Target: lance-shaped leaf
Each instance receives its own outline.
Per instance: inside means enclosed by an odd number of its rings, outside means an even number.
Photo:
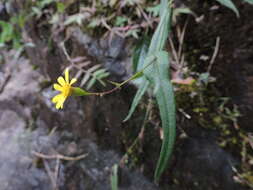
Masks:
[[[169,159],[173,150],[176,134],[176,124],[175,105],[174,94],[172,85],[169,78],[168,67],[169,60],[168,53],[163,51],[157,53],[157,61],[154,65],[156,70],[155,69],[156,80],[159,80],[159,84],[160,86],[155,94],[156,99],[158,103],[163,130],[163,139],[162,146],[158,163],[156,168],[155,175],[155,181],[159,182],[158,181],[161,175],[164,171],[166,168]]]
[[[139,88],[133,100],[128,114],[124,120],[122,121],[124,122],[130,119],[130,118],[134,112],[141,99],[147,90],[149,86],[149,82],[146,78],[146,77],[137,78],[135,76],[136,74],[132,76],[135,78],[136,78],[136,84],[140,87]],[[141,50],[140,50],[138,55],[136,55],[138,58],[138,63],[136,66],[137,71],[137,76],[139,75],[138,73],[142,70],[144,66],[144,62],[148,60],[146,60],[147,52],[147,48],[145,43],[145,41],[141,47]],[[151,59],[149,62],[149,64],[151,60],[152,61]],[[140,73],[143,74],[143,72]]]
[[[215,0],[217,1],[221,4],[225,6],[235,12],[236,16],[239,17],[239,12],[235,5],[234,4],[231,0]]]
[[[134,112],[142,97],[148,88],[149,84],[148,80],[143,80],[143,83],[142,81],[141,85],[138,90],[132,102],[132,104],[128,114],[126,118],[123,120],[124,122],[130,119],[130,118]]]
[[[82,96],[91,95],[94,93],[88,92],[78,87],[73,87],[71,88],[72,92],[72,95],[77,96]]]
[[[116,164],[114,165],[113,165],[112,169],[112,173],[110,177],[111,185],[111,190],[118,190],[118,165]]]
[[[253,5],[253,0],[243,0],[246,2]]]
[[[155,176],[155,181],[158,182],[159,178],[166,168],[167,164],[172,152],[174,144],[176,132],[175,113],[175,105],[172,85],[169,79],[169,59],[168,54],[164,51],[162,51],[164,47],[170,30],[172,10],[168,5],[168,1],[162,0],[162,5],[160,13],[161,18],[158,26],[151,41],[150,47],[149,48],[148,57],[153,56],[157,57],[153,64],[144,71],[144,75],[149,79],[154,87],[154,92],[156,99],[158,103],[160,114],[162,122],[162,126],[164,135],[160,154],[158,163],[156,167]],[[145,65],[147,65],[149,61],[145,61]]]

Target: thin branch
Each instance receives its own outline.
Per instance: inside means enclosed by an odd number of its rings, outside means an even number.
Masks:
[[[55,170],[54,175],[54,177],[57,183],[58,180],[58,177],[60,165],[60,159],[57,158],[56,161]]]
[[[214,52],[209,65],[207,71],[209,74],[211,70],[213,65],[218,53],[220,44],[220,37],[217,37],[216,39],[216,43]]]
[[[179,65],[180,63],[179,59],[180,59],[177,54],[174,44],[171,38],[169,38],[169,42],[172,49],[172,53],[174,57],[177,64]]]
[[[123,38],[125,38],[125,35],[121,33],[113,28],[112,28],[108,25],[104,19],[101,19],[101,21],[102,25],[112,33],[114,33]]]
[[[57,180],[56,179],[53,174],[53,173],[50,168],[46,160],[43,160],[43,164],[44,164],[46,170],[52,184],[53,188],[52,189],[54,190],[58,190]]]
[[[139,3],[137,3],[137,9],[139,9],[139,10],[143,16],[146,21],[147,21],[148,25],[152,28],[152,23],[147,15],[143,10],[141,6],[140,7]]]
[[[181,53],[182,55],[183,43],[185,35],[185,32],[188,24],[188,20],[187,20],[184,25],[182,33],[180,33],[179,41],[179,45],[178,56],[181,57],[182,56]]]
[[[60,154],[50,155],[46,155],[38,152],[32,151],[32,155],[33,154],[38,157],[46,159],[57,159],[71,161],[75,161],[83,159],[89,155],[87,154],[83,154],[79,156],[75,157],[71,157],[62,155]]]
[[[3,75],[5,75],[3,80],[2,83],[1,85],[0,83],[0,92],[1,94],[4,90],[4,89],[8,83],[9,79],[10,81],[11,75],[9,71],[7,71],[6,74]]]

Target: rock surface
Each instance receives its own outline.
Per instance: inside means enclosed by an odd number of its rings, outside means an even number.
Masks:
[[[96,138],[95,132],[87,125],[92,124],[83,119],[87,114],[82,111],[83,102],[79,100],[70,100],[67,105],[65,111],[57,111],[49,100],[54,94],[50,88],[41,88],[44,77],[29,64],[29,61],[23,58],[13,59],[15,52],[4,52],[4,56],[6,62],[0,70],[0,75],[4,78],[3,74],[8,72],[11,77],[9,80],[2,80],[4,87],[0,95],[0,147],[2,147],[0,153],[0,176],[1,190],[27,190],[31,189],[46,190],[55,188],[69,190],[92,189],[103,190],[110,189],[110,177],[111,167],[120,161],[120,155],[112,150],[101,150],[94,141]],[[119,189],[139,190],[144,189],[151,190],[158,188],[139,173],[130,171],[127,169],[121,169],[121,173]],[[61,158],[57,166],[57,159],[48,159],[35,155],[40,152],[44,155],[62,155],[74,157],[83,154],[88,154],[85,158],[75,161],[68,161]],[[56,167],[58,171],[57,178],[53,177]]]

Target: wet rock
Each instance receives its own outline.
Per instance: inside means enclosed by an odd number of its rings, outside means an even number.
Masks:
[[[4,92],[0,94],[0,101],[7,100],[12,100],[16,98],[21,99],[25,101],[27,100],[31,101],[33,99],[33,95],[32,97],[31,95],[29,99],[26,99],[29,95],[37,93],[40,89],[38,84],[42,81],[42,77],[37,71],[33,71],[33,67],[29,64],[28,60],[22,58],[16,59],[14,59],[10,58],[16,54],[13,52],[8,54],[5,54],[5,58],[6,62],[5,66],[3,69],[3,73],[8,73],[10,74],[10,78],[6,83],[4,88]],[[22,65],[16,65],[20,63]]]
[[[219,189],[226,190],[241,190],[245,189],[234,181],[234,175],[236,175],[233,170],[233,168],[237,168],[240,163],[233,155],[219,147],[215,141],[217,134],[212,131],[208,130],[204,130],[200,128],[196,128],[189,131],[189,137],[182,139],[182,143],[178,150],[179,152],[176,157],[175,165],[171,167],[173,168],[173,176],[177,179],[178,183],[177,188],[191,190],[191,189],[196,190],[206,189],[211,190]]]
[[[105,66],[106,69],[113,75],[117,76],[119,80],[123,80],[130,76],[131,70],[130,44],[130,43],[127,44],[125,39],[121,38],[122,37],[115,36],[111,39],[107,38],[103,39],[95,39],[86,34],[81,31],[81,29],[76,27],[77,28],[71,28],[71,39],[73,40],[74,44],[87,53],[88,56],[92,57],[92,59]]]
[[[32,132],[26,129],[25,130],[26,123],[24,119],[13,111],[7,110],[0,110],[0,144],[1,148],[0,155],[0,176],[1,190],[32,189],[37,189],[46,190],[51,188],[50,181],[47,174],[43,169],[37,168],[34,164],[34,157],[31,153],[31,150],[42,149],[46,148],[51,147],[50,137],[46,135],[45,131],[39,130]],[[43,136],[49,139],[44,143],[38,143]]]
[[[113,151],[104,151],[99,149],[96,144],[87,140],[82,140],[81,147],[78,147],[89,154],[88,156],[80,162],[80,167],[66,171],[67,175],[66,178],[68,182],[66,183],[70,185],[66,187],[66,189],[71,189],[75,190],[82,189],[111,190],[109,177],[111,172],[111,168],[115,163],[119,163],[119,156]],[[142,189],[153,190],[158,189],[153,184],[149,182],[140,174],[136,172],[131,172],[127,169],[121,169],[119,176],[119,190],[137,190]],[[76,179],[82,179],[81,181]]]
[[[96,137],[94,117],[92,115],[95,109],[94,96],[90,99],[82,100],[77,98],[68,100],[65,105],[65,109],[61,111],[56,110],[50,100],[55,95],[51,87],[42,89],[40,84],[44,78],[41,74],[30,65],[28,60],[16,57],[14,60],[11,52],[4,52],[5,63],[1,68],[0,73],[4,73],[9,72],[11,77],[6,83],[0,95],[0,146],[2,147],[0,153],[0,176],[1,190],[27,190],[31,189],[46,190],[57,187],[64,190],[97,189],[105,190],[110,188],[110,178],[111,168],[115,163],[119,163],[120,159],[119,154],[111,150],[101,150],[95,143]],[[142,190],[140,189],[154,190],[158,188],[139,173],[131,171],[125,168],[121,170],[120,175],[119,189]],[[89,154],[85,158],[75,161],[68,161],[63,159],[58,161],[58,167],[56,159],[48,159],[44,156],[63,155],[73,157],[86,153]],[[57,178],[52,177],[52,173],[56,172],[55,168],[58,168],[58,173]],[[42,158],[34,153],[42,153]],[[119,124],[122,121],[116,120]]]

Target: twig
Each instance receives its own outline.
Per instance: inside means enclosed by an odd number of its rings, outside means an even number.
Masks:
[[[57,183],[58,180],[58,177],[60,165],[60,159],[57,158],[56,161],[55,170],[54,175],[54,177]]]
[[[115,27],[113,28],[119,31],[125,31],[127,32],[128,30],[132,30],[140,28],[145,28],[149,26],[149,23],[147,22],[143,22],[140,24],[129,25],[122,27]],[[152,18],[154,19],[150,19],[151,24],[158,22],[159,22],[159,18]]]
[[[182,108],[179,108],[178,111],[182,113],[187,119],[191,119],[191,116],[185,112]]]
[[[75,157],[71,157],[62,155],[60,154],[50,155],[46,155],[38,152],[32,151],[32,155],[33,154],[38,157],[46,159],[57,159],[71,161],[75,161],[80,160],[86,157],[89,154],[83,154],[79,156]]]
[[[35,151],[31,151],[33,152],[31,153],[40,158],[43,158],[43,161],[44,165],[49,177],[53,187],[53,190],[58,190],[58,186],[57,183],[59,171],[60,165],[60,160],[75,161],[80,160],[86,157],[89,154],[85,154],[75,157],[70,157],[59,154],[53,155],[46,155]],[[46,160],[47,159],[56,159],[56,163],[54,173],[51,170]]]
[[[10,72],[7,72],[7,74],[5,74],[2,84],[0,84],[0,92],[1,94],[4,90],[4,89],[11,77],[11,76]]]
[[[172,53],[174,57],[177,64],[179,65],[180,63],[179,59],[180,59],[177,54],[174,44],[171,38],[169,38],[169,42],[172,49]]]
[[[67,59],[70,63],[70,65],[71,63],[70,68],[73,67],[74,67],[80,70],[84,73],[89,74],[87,75],[95,77],[94,74],[89,71],[87,71],[75,64],[70,57],[66,49],[64,42],[63,41],[60,45],[61,49],[62,47],[63,52]],[[90,63],[90,61],[87,61],[87,65],[84,66],[88,66]]]
[[[188,20],[187,20],[184,25],[182,33],[180,33],[179,38],[179,45],[178,56],[181,57],[182,56],[181,53],[182,55],[183,43],[185,35],[186,28],[188,24]]]
[[[147,21],[148,25],[152,28],[152,23],[145,12],[144,12],[142,8],[139,4],[138,2],[137,5],[137,9],[139,9],[139,10],[143,16],[146,21]]]
[[[101,19],[101,21],[102,25],[112,33],[114,33],[123,38],[125,38],[125,35],[114,29],[109,26],[104,19]]]
[[[149,64],[148,64],[138,72],[133,75],[129,78],[121,83],[118,83],[115,87],[110,90],[102,92],[89,92],[88,95],[92,95],[99,96],[101,97],[105,95],[110,94],[113,92],[118,90],[122,88],[121,87],[130,81],[134,79],[140,74],[148,67],[154,63],[154,61],[155,57],[153,55],[152,59]],[[71,59],[67,52],[63,41],[60,45],[62,47],[63,51],[66,56],[68,60],[71,64],[71,66],[74,66],[74,64]],[[93,74],[92,72],[92,76],[94,76]],[[86,70],[85,72],[87,72]]]
[[[183,53],[182,54],[183,48],[183,43],[185,35],[185,33],[188,23],[188,21],[186,21],[184,25],[182,32],[178,26],[177,29],[177,39],[179,44],[178,49],[177,51],[175,47],[175,46],[172,40],[172,38],[169,38],[169,42],[171,47],[173,56],[177,65],[179,66],[179,70],[181,70],[184,66],[185,57]]]
[[[220,37],[217,37],[216,39],[216,43],[214,52],[209,65],[207,71],[209,74],[211,70],[213,65],[218,53],[219,49],[220,41]]]
[[[45,161],[47,160],[43,160],[43,164],[44,164],[46,170],[52,184],[53,188],[51,189],[55,190],[58,190],[57,180],[54,176],[47,162]]]

